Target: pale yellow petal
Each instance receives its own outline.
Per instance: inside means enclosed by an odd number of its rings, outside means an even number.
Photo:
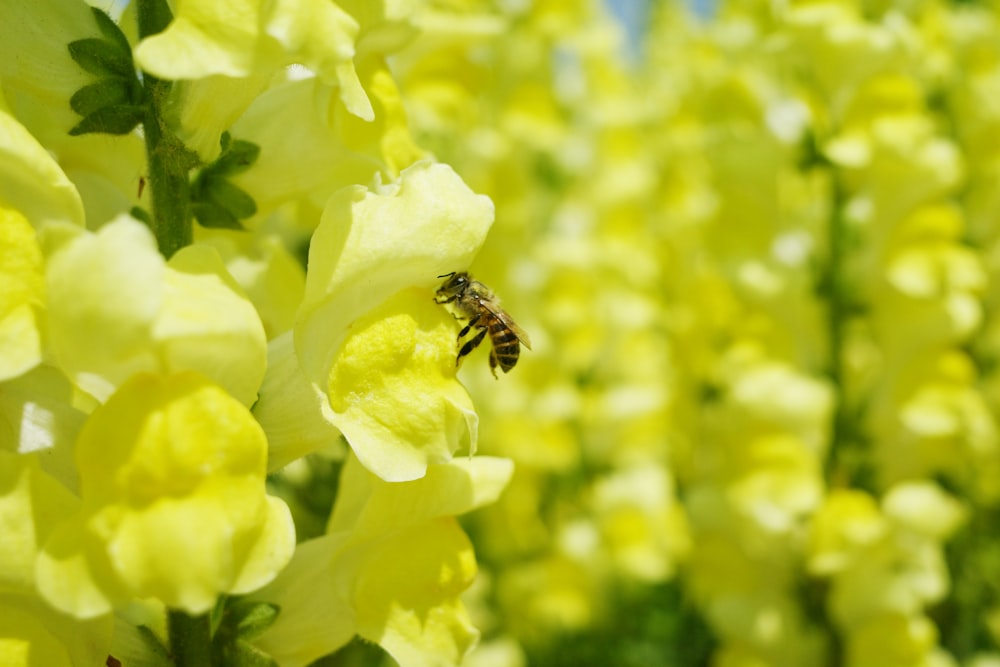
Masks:
[[[51,222],[66,222],[84,225],[84,209],[79,193],[50,154],[24,127],[7,112],[0,110],[0,206],[19,210],[34,226],[39,227]]]
[[[261,387],[259,400],[253,409],[254,415],[267,435],[269,452],[268,457],[268,471],[274,471],[307,454],[327,447],[340,438],[340,432],[334,424],[334,416],[325,393],[307,381],[300,369],[294,351],[291,331],[271,342],[268,347],[268,369]]]
[[[402,291],[355,322],[331,369],[327,392],[333,413],[332,421],[343,434],[363,465],[387,481],[413,480],[423,476],[428,464],[445,462],[464,443],[474,452],[478,420],[469,396],[456,379],[454,322],[451,316],[434,303],[429,290],[412,289]]]
[[[170,260],[164,277],[162,306],[152,326],[152,342],[158,345],[160,358],[166,371],[195,370],[211,378],[248,407],[254,403],[266,369],[266,337],[258,313],[228,272],[214,248],[202,245],[192,245],[179,250]]]

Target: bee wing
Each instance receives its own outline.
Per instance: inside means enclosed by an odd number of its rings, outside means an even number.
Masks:
[[[495,303],[489,300],[480,300],[480,304],[513,332],[518,339],[527,349],[531,350],[531,343],[528,334],[517,325],[508,313],[501,308]]]

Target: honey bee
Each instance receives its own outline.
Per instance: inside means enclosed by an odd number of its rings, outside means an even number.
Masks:
[[[457,354],[456,365],[482,342],[488,333],[492,344],[489,362],[491,371],[495,378],[497,365],[506,374],[518,361],[521,344],[531,350],[530,338],[499,305],[499,301],[490,289],[482,283],[472,279],[467,272],[452,272],[437,277],[447,279],[437,291],[435,301],[441,304],[453,303],[458,317],[469,321],[458,334],[459,342],[475,328],[479,331],[464,343]]]

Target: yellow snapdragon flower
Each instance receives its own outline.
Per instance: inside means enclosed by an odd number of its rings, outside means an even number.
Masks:
[[[266,439],[244,406],[198,373],[185,372],[172,375],[135,374],[89,417],[78,439],[76,455],[81,485],[81,506],[52,531],[37,564],[38,588],[52,605],[82,619],[99,616],[135,597],[156,597],[167,605],[194,614],[207,612],[221,593],[248,593],[270,580],[290,558],[294,545],[294,530],[286,504],[264,493]]]
[[[329,413],[326,419],[344,435],[363,465],[389,482],[422,478],[428,464],[444,462],[464,443],[474,452],[477,421],[470,399],[455,377],[455,324],[451,315],[432,300],[441,275],[467,267],[492,223],[493,206],[488,198],[473,193],[447,165],[421,162],[403,171],[398,182],[366,188],[358,186],[343,189],[330,200],[312,240],[304,298],[294,330],[294,349],[304,381],[296,381],[294,366],[288,369],[289,383],[265,381],[258,410],[267,430],[279,429],[293,414],[271,409],[272,402],[295,403],[286,390],[296,387],[311,404],[317,392],[327,397]],[[287,455],[273,450],[272,456],[287,462]]]
[[[809,567],[818,574],[832,575],[833,581],[829,604],[835,619],[850,633],[863,629],[870,620],[884,614],[897,614],[907,617],[920,616],[924,607],[941,599],[948,591],[949,577],[942,553],[942,542],[955,532],[966,518],[966,511],[961,504],[930,482],[912,482],[894,486],[882,500],[881,505],[865,493],[844,490],[831,492],[814,518],[812,529]]]
[[[254,596],[279,604],[284,611],[256,643],[286,667],[302,666],[348,642],[354,634],[378,643],[404,667],[420,665],[457,665],[479,637],[458,597],[475,576],[476,567],[471,545],[453,517],[495,500],[512,474],[511,461],[487,457],[477,457],[428,466],[423,478],[409,482],[386,482],[365,469],[352,455],[343,468],[338,499],[325,536],[300,544],[291,563],[277,579]]]

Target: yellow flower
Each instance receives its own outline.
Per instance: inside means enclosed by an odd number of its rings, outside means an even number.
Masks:
[[[583,562],[560,554],[554,554],[528,561],[522,561],[507,567],[498,575],[497,584],[498,602],[505,615],[504,622],[517,636],[530,643],[541,643],[554,634],[580,631],[592,625],[606,611],[601,593],[601,583]]]
[[[674,575],[677,560],[685,555],[689,547],[689,538],[684,514],[674,497],[674,482],[666,469],[648,464],[639,467],[618,471],[597,481],[593,490],[592,511],[616,563],[623,572],[642,581],[662,581]]]
[[[268,458],[268,471],[273,472],[310,453],[327,448],[338,441],[341,432],[334,425],[334,415],[324,388],[311,383],[303,373],[296,355],[292,333],[288,332],[269,343],[267,372],[260,391],[260,400],[253,406],[253,413],[267,435],[269,451]]]
[[[471,545],[453,516],[496,500],[513,471],[509,460],[481,457],[428,466],[425,477],[411,482],[389,483],[367,471],[351,455],[342,473],[337,502],[325,536],[300,544],[290,565],[275,581],[254,596],[280,605],[282,611],[277,620],[255,643],[286,667],[305,665],[347,643],[354,634],[379,644],[403,667],[423,665],[457,665],[478,637],[459,598],[475,577],[476,567]]]
[[[81,622],[52,608],[36,595],[35,562],[38,553],[59,522],[77,509],[78,500],[40,469],[34,457],[0,451],[0,523],[4,536],[0,543],[0,619],[0,664],[12,667],[92,665],[103,664],[111,645],[112,619],[109,615]]]
[[[861,491],[839,489],[830,491],[821,507],[813,517],[810,535],[810,554],[809,569],[816,574],[828,574],[841,571],[855,560],[859,550],[881,538],[887,530],[884,519],[879,513],[877,504],[871,496]]]
[[[55,527],[64,517],[77,509],[78,500],[57,482],[42,471],[34,457],[18,455],[0,449],[0,489],[4,490],[0,498],[0,522],[4,527],[4,539],[0,545],[0,592],[33,593],[35,588],[35,557]]]
[[[827,1],[802,3],[790,8],[781,15],[787,48],[784,58],[798,60],[816,80],[835,111],[847,102],[855,87],[869,77],[904,62],[910,36],[903,21],[867,22],[856,8],[844,3]]]
[[[46,147],[58,157],[59,164],[76,189],[83,203],[87,227],[92,230],[100,228],[134,206],[139,205],[149,209],[151,188],[143,188],[140,196],[139,180],[148,170],[144,142],[138,134],[119,136],[96,133],[77,136],[69,136],[54,138],[46,143]]]
[[[355,72],[353,62],[358,23],[336,4],[322,0],[281,0],[275,3],[258,0],[240,0],[233,2],[189,0],[173,4],[174,18],[166,30],[143,40],[135,49],[135,58],[140,67],[164,79],[196,79],[214,75],[246,77],[258,72],[272,72],[288,64],[300,63],[315,71],[326,83],[339,85],[341,98],[350,111],[370,121],[373,117],[372,108]]]
[[[253,403],[265,369],[266,340],[259,316],[226,271],[217,253],[204,246],[190,246],[175,254],[168,263],[162,260],[148,227],[124,215],[94,233],[80,233],[56,245],[47,259],[46,280],[51,344],[56,361],[79,387],[101,401],[137,371],[172,372],[189,368],[206,374],[247,406]]]
[[[358,186],[343,189],[330,200],[311,242],[305,296],[294,331],[295,349],[301,371],[312,387],[326,395],[332,413],[328,419],[343,433],[364,466],[390,482],[421,478],[429,463],[446,461],[465,442],[474,451],[477,420],[469,398],[455,377],[456,325],[451,315],[432,301],[442,274],[465,269],[478,249],[492,221],[493,208],[489,198],[473,194],[448,166],[423,162],[405,169],[398,182],[369,189]],[[268,401],[282,400],[268,383],[262,390],[260,412],[266,411]],[[309,403],[315,394],[305,383],[296,382]]]
[[[53,609],[39,598],[23,596],[13,596],[0,593],[0,617],[5,621],[0,627],[0,663],[6,667],[75,667],[79,665],[104,665],[110,652],[113,622],[111,616],[83,621],[79,621]]]
[[[287,201],[304,200],[321,209],[333,193],[343,186],[368,184],[377,173],[389,180],[397,179],[401,171],[426,155],[414,142],[410,134],[399,92],[385,64],[369,63],[360,70],[376,112],[373,119],[363,120],[347,112],[330,97],[327,87],[318,79],[292,80],[275,85],[259,96],[233,126],[234,136],[257,143],[261,148],[260,157],[253,167],[233,178],[233,183],[253,194],[260,211],[266,212]]]
[[[208,611],[220,593],[247,593],[267,583],[288,561],[294,547],[294,529],[285,503],[264,494],[266,442],[261,430],[244,406],[199,374],[187,372],[163,376],[137,374],[90,416],[77,443],[77,463],[80,474],[82,507],[59,525],[47,541],[37,567],[39,589],[51,604],[80,618],[90,618],[109,611],[135,597],[156,597],[166,605],[196,614]]]
[[[859,631],[848,638],[845,665],[849,667],[882,667],[886,665],[917,665],[931,667],[954,667],[955,661],[937,646],[938,638],[937,628],[931,620],[921,615],[910,616],[890,613],[869,620]]]
[[[925,353],[915,360],[908,355],[899,361],[900,370],[893,373],[895,380],[888,390],[873,400],[873,431],[880,445],[874,454],[879,466],[880,478],[887,483],[944,473],[956,481],[972,482],[971,487],[979,485],[986,492],[993,483],[988,469],[996,459],[998,444],[997,425],[976,385],[976,371],[972,360],[963,352],[952,350],[940,353]]]
[[[467,442],[471,452],[475,447],[474,437],[477,421],[470,399],[455,377],[455,321],[429,298],[427,290],[413,288],[397,293],[371,312],[354,321],[352,332],[345,340],[330,371],[327,391],[333,413],[333,422],[346,438],[362,463],[388,481],[404,481],[422,476],[427,464],[446,462],[462,442]]]
[[[882,500],[880,507],[868,496],[859,492],[843,491],[833,493],[814,519],[811,569],[818,573],[833,573],[833,580],[828,603],[834,618],[851,633],[857,632],[882,615],[893,614],[909,617],[920,614],[926,605],[939,601],[949,590],[949,575],[941,545],[964,521],[965,511],[959,503],[930,482],[912,482],[893,486]]]

